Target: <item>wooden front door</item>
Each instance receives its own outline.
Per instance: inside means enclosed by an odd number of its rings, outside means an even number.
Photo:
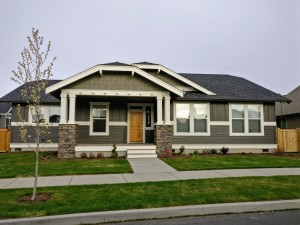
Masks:
[[[143,112],[130,112],[130,142],[143,142]]]

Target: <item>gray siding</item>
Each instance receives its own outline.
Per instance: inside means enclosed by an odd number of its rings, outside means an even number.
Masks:
[[[127,143],[127,126],[110,126],[109,129],[109,135],[107,136],[90,136],[89,133],[89,126],[78,126],[78,144],[112,144],[114,143],[119,144],[123,144]]]
[[[276,127],[269,126],[265,126],[265,135],[263,136],[229,136],[229,126],[211,126],[211,135],[209,136],[173,136],[172,139],[172,143],[175,144],[274,144],[276,143],[275,132]]]
[[[98,74],[100,73],[93,74],[89,76],[71,84],[64,88],[69,89],[86,89],[107,90],[123,90],[146,91],[160,91],[164,90],[162,87],[137,74],[133,78],[130,73],[106,73],[105,71],[102,77]]]
[[[275,110],[275,104],[273,103],[264,103],[264,121],[269,122],[274,122],[276,121]]]
[[[22,118],[26,121],[24,122],[28,122],[28,114],[29,110],[28,106],[22,105],[21,106],[21,110],[20,110]],[[13,105],[12,108],[12,122],[18,122],[17,109],[17,105]]]
[[[300,128],[300,115],[296,115],[294,116],[293,115],[286,117],[287,119],[287,128],[289,129],[293,129]]]
[[[0,115],[0,128],[6,128],[6,116],[4,115]]]
[[[54,143],[58,143],[58,127],[49,127],[49,130],[50,134],[48,135],[43,135],[41,141],[41,143],[45,143],[49,140],[51,140],[53,144]],[[11,143],[23,143],[23,142],[20,136],[20,132],[18,127],[16,126],[12,126],[11,129]],[[31,135],[31,139],[29,140],[28,138],[28,143],[33,143],[35,142],[34,139],[36,136],[34,130],[36,128],[32,127],[28,127],[28,134]]]
[[[190,87],[190,86],[183,82],[161,71],[158,75],[157,72],[148,72],[148,73],[161,80],[173,86],[179,86]]]
[[[213,121],[229,121],[229,107],[228,103],[211,103],[210,106],[210,120]]]
[[[154,143],[154,130],[146,130],[145,133],[145,142],[148,143]]]

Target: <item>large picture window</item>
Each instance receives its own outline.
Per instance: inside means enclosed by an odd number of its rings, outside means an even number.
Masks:
[[[232,135],[237,134],[262,134],[262,105],[255,105],[237,104],[232,104],[231,107],[231,131]]]
[[[109,126],[108,124],[109,120],[109,103],[91,103],[91,109],[90,111],[91,119],[90,134],[93,135],[108,135],[109,131],[108,132]]]
[[[205,103],[176,103],[175,106],[176,125],[175,134],[183,134],[181,135],[189,134],[187,135],[192,134],[196,135],[200,134],[207,134],[209,133],[208,128],[208,117],[209,105]]]

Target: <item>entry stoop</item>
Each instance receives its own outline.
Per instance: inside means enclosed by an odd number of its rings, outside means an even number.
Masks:
[[[140,150],[136,149],[128,149],[127,152],[127,158],[130,159],[147,158],[157,158],[156,149],[144,149]]]

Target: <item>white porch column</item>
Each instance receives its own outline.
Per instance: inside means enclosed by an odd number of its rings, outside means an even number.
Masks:
[[[162,124],[162,96],[157,96],[157,124]]]
[[[69,123],[75,123],[75,111],[76,99],[76,95],[74,94],[70,94],[72,95],[69,95],[70,102],[69,111]]]
[[[165,96],[164,99],[164,115],[165,121],[163,122],[167,125],[171,124],[170,123],[170,96]]]
[[[62,93],[61,96],[61,114],[60,123],[64,124],[67,123],[67,96],[69,96],[65,93]]]

